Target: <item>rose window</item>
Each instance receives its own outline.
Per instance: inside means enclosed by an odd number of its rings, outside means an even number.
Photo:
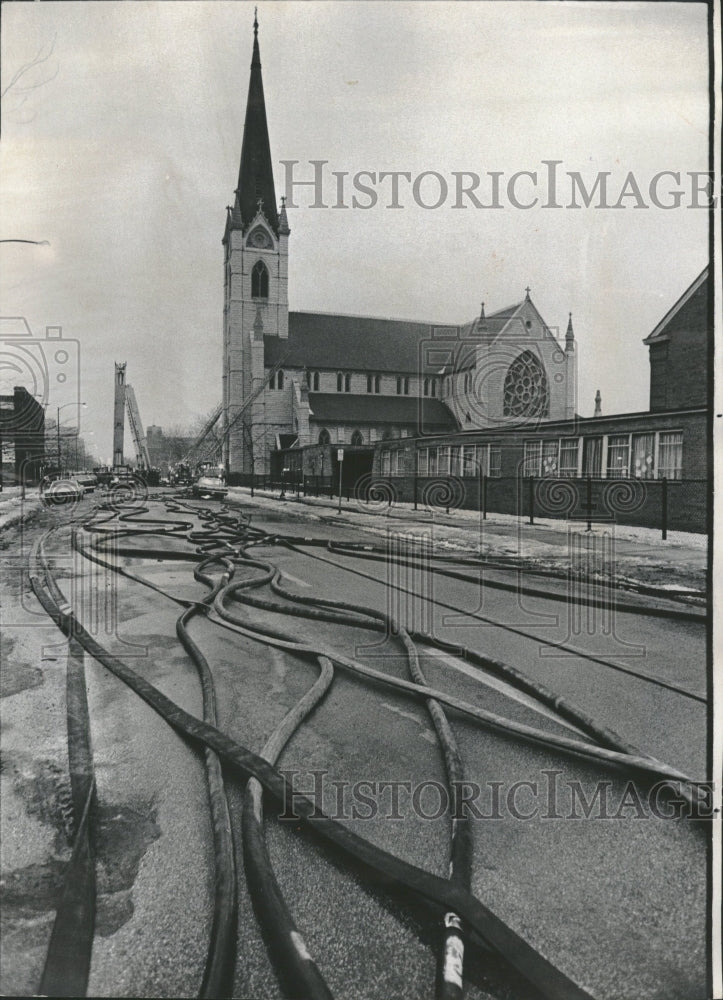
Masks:
[[[538,360],[530,351],[526,351],[515,359],[508,369],[504,384],[504,405],[503,412],[505,416],[521,417],[534,416],[547,416],[549,412],[549,403],[547,381],[544,369]]]

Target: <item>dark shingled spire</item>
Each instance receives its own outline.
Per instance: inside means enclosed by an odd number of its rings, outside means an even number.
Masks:
[[[258,36],[258,21],[255,13],[253,51],[238,184],[234,209],[234,221],[239,222],[245,231],[258,213],[260,203],[263,214],[278,237],[279,225],[263,87]]]

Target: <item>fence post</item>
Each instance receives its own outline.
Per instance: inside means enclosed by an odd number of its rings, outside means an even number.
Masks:
[[[587,519],[587,532],[591,531],[592,521],[592,480],[590,475],[588,475],[586,481],[586,497]]]
[[[534,526],[534,476],[529,476],[529,524]]]
[[[668,482],[666,477],[662,477],[661,511],[662,531],[662,540],[667,540],[668,514]]]

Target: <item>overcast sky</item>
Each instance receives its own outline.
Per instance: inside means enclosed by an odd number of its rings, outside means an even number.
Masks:
[[[536,195],[546,197],[542,160],[560,160],[559,202],[570,203],[565,171],[579,171],[590,184],[598,171],[608,171],[613,204],[629,170],[634,172],[647,204],[649,180],[659,171],[704,171],[707,167],[707,7],[694,3],[463,3],[260,3],[261,57],[278,196],[284,192],[284,160],[299,160],[298,177],[311,177],[310,160],[328,160],[327,171],[437,171],[453,185],[453,171],[472,171],[483,178],[478,192],[486,205],[490,171],[503,171],[502,209],[453,208],[454,193],[436,210],[417,206],[409,185],[400,186],[402,209],[389,209],[388,187],[378,183],[379,203],[372,209],[312,209],[310,194],[300,190],[290,217],[290,308],[462,323],[474,317],[483,298],[489,313],[523,298],[526,285],[548,325],[564,327],[572,310],[579,351],[579,412],[590,416],[597,387],[606,413],[647,408],[649,372],[644,338],[707,262],[707,216],[701,209],[633,208],[633,197],[620,209],[515,209],[504,190],[514,171],[539,171]],[[251,55],[253,6],[244,2],[60,3],[5,3],[2,27],[2,87],[39,54],[51,56],[12,85],[3,100],[0,238],[48,240],[50,247],[0,244],[1,315],[25,316],[37,337],[51,324],[81,343],[83,433],[93,432],[102,459],[111,451],[113,360],[126,360],[145,424],[184,424],[220,400],[223,285],[222,246],[225,212],[236,186]],[[524,179],[517,188],[520,200],[535,196]],[[332,204],[336,192],[329,173],[324,196]],[[430,202],[436,190],[433,179],[419,193]]]

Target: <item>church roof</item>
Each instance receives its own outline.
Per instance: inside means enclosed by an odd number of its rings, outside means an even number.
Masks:
[[[457,423],[451,411],[438,398],[418,398],[406,396],[368,395],[358,395],[342,393],[313,393],[309,394],[310,418],[319,423],[393,423],[418,426],[421,432],[437,429],[457,430]]]
[[[257,215],[260,206],[275,235],[279,234],[279,225],[263,86],[258,38],[258,23],[255,17],[253,51],[236,199],[228,223],[231,228],[246,229]]]
[[[267,368],[283,362],[288,367],[416,374],[438,374],[442,368],[438,351],[434,351],[433,332],[439,330],[438,344],[447,350],[457,328],[440,324],[326,313],[290,312],[288,341],[272,336],[264,336],[264,363]],[[477,320],[460,328],[461,349],[479,342],[494,339],[509,321],[521,304],[517,304],[487,317],[484,330],[476,330]]]

